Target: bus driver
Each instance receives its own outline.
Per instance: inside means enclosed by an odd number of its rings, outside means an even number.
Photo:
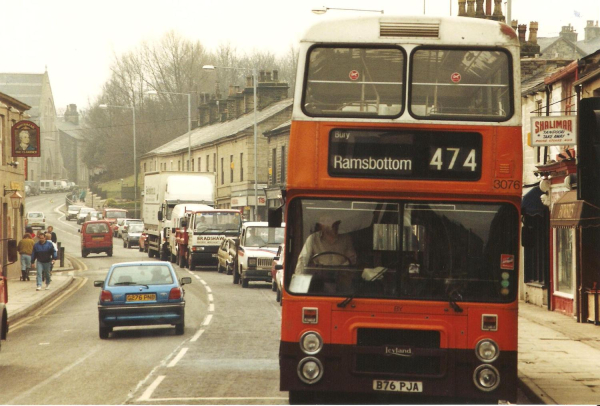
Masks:
[[[300,274],[304,273],[304,268],[310,264],[327,265],[347,265],[356,263],[356,255],[350,235],[339,235],[338,231],[341,220],[335,221],[332,217],[325,215],[321,216],[317,224],[317,231],[309,236],[306,241],[299,256],[295,272],[296,274]]]

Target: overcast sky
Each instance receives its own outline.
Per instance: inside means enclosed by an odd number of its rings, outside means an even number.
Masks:
[[[199,40],[212,51],[221,43],[228,42],[243,52],[268,50],[276,54],[284,54],[291,45],[295,45],[308,26],[319,20],[347,15],[356,15],[357,12],[331,10],[324,15],[314,15],[311,10],[318,7],[367,9],[383,9],[386,15],[422,15],[425,9],[426,15],[457,15],[458,0],[320,0],[315,1],[295,0],[101,0],[17,0],[3,3],[1,11],[0,33],[3,39],[0,46],[0,72],[42,73],[48,70],[56,106],[59,111],[72,102],[84,109],[99,95],[102,86],[109,76],[109,67],[115,56],[137,47],[142,41],[158,39],[166,32],[174,30],[189,40]],[[539,21],[539,37],[557,36],[563,25],[572,24],[583,40],[586,20],[600,20],[600,0],[512,0],[512,19],[527,24],[531,21]]]

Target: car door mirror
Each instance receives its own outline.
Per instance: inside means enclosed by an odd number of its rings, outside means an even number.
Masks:
[[[182,277],[180,281],[181,286],[182,285],[191,284],[192,282],[192,281],[191,277]]]

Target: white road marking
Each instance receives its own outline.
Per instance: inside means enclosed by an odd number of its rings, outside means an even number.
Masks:
[[[154,391],[160,384],[165,378],[165,375],[160,375],[162,376],[158,376],[155,380],[146,390],[137,400],[138,401],[149,401],[151,396]]]
[[[208,294],[208,300],[209,302],[213,302],[214,300],[213,301],[213,296],[212,294]]]
[[[214,312],[214,305],[215,304],[211,303],[209,305],[208,311],[210,312]]]
[[[43,343],[39,343],[39,345],[50,345],[50,343],[48,342],[41,342]]]
[[[211,321],[213,316],[214,315],[210,314],[206,316],[202,324],[203,326],[207,326]]]
[[[200,279],[200,282],[206,286],[207,284],[204,280]]]
[[[174,367],[177,363],[185,354],[188,350],[188,348],[182,348],[178,355],[166,366],[169,368]]]
[[[198,275],[194,275],[195,278],[199,280],[201,279]]]
[[[211,288],[207,285],[205,285],[205,287],[208,293],[211,293],[212,292]]]
[[[200,329],[192,338],[190,341],[190,342],[194,342],[198,340],[201,335],[203,334],[204,330],[205,329]]]

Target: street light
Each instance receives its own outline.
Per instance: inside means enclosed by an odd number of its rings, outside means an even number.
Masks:
[[[258,207],[258,192],[257,185],[258,181],[257,164],[257,81],[258,81],[256,68],[252,68],[253,84],[253,97],[254,103],[253,107],[254,113],[254,176],[255,177],[254,182],[255,209],[254,210],[254,221],[258,220],[257,219]],[[228,67],[223,67],[211,65],[204,65],[202,69],[207,70],[224,69],[241,70],[245,71],[249,69],[244,68]]]
[[[131,109],[133,114],[133,150],[134,172],[134,216],[137,216],[137,198],[138,180],[137,171],[136,148],[136,129],[135,122],[136,124],[135,115],[135,106],[122,106],[114,105],[100,104],[98,108],[105,109],[112,108]]]
[[[355,11],[374,12],[378,12],[382,14],[384,14],[384,10],[380,10],[360,9],[356,9],[340,8],[320,7],[322,8],[318,8],[312,9],[312,13],[319,15],[325,14],[328,10],[334,10],[351,11]]]
[[[184,95],[188,95],[188,167],[188,171],[191,171],[191,94],[187,93],[166,92],[162,91],[150,90],[145,92],[145,94],[150,95],[157,95],[160,93],[167,94]]]

